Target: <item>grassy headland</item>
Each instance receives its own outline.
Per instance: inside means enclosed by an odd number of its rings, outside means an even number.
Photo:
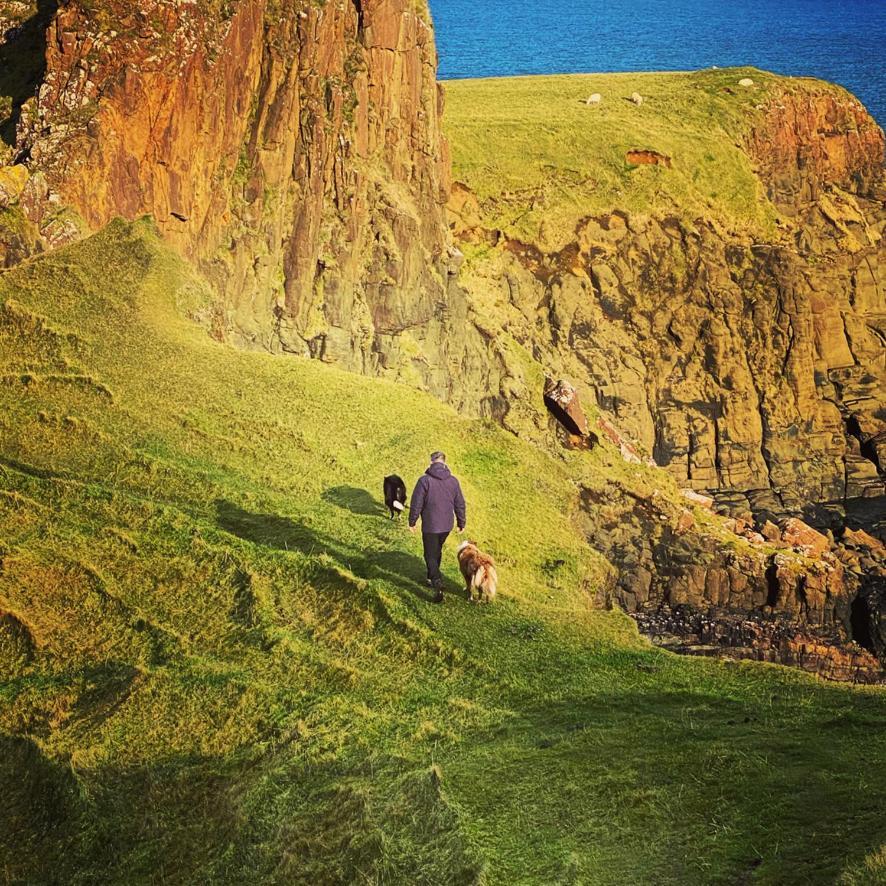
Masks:
[[[769,237],[777,228],[778,213],[766,197],[742,141],[770,98],[792,90],[846,92],[817,80],[778,77],[751,67],[679,73],[599,74],[447,81],[445,128],[452,147],[454,179],[467,185],[480,201],[484,227],[500,230],[508,237],[527,240],[550,252],[562,248],[573,239],[580,219],[617,208],[635,214],[676,214],[686,219],[703,218],[726,229]],[[671,167],[630,163],[626,158],[628,151],[654,151],[670,159]],[[636,92],[643,98],[639,107],[628,100]],[[585,103],[595,93],[603,99],[594,105]],[[745,77],[754,81],[750,88],[738,85]]]
[[[203,284],[141,224],[114,224],[98,236],[0,276],[0,785],[0,870],[12,882],[736,883],[868,883],[884,874],[886,702],[883,692],[828,685],[778,667],[680,659],[649,647],[623,615],[593,611],[589,596],[609,567],[591,553],[573,519],[577,480],[609,471],[607,449],[554,458],[486,424],[465,420],[425,395],[309,362],[241,352],[214,342],[186,318],[204,305]],[[445,448],[468,493],[470,533],[497,557],[501,570],[500,603],[476,609],[452,592],[441,608],[424,599],[419,548],[402,526],[388,523],[379,501],[381,477],[395,469],[412,483],[435,447]],[[456,571],[450,547],[446,566],[454,592]]]

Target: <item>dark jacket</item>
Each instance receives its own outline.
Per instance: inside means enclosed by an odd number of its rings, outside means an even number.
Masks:
[[[455,514],[460,530],[466,526],[466,505],[459,482],[452,474],[445,463],[435,461],[419,479],[412,494],[409,517],[409,525],[414,527],[421,516],[423,533],[443,533],[453,530]]]

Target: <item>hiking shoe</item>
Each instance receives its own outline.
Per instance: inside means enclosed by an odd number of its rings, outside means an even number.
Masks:
[[[433,602],[437,604],[442,604],[444,601],[444,595],[442,589],[438,588],[433,598]]]

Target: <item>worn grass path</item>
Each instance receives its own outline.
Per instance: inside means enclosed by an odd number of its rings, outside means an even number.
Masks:
[[[778,667],[680,659],[648,647],[623,615],[593,611],[589,596],[610,567],[592,555],[574,521],[576,479],[612,469],[606,450],[555,459],[486,424],[464,420],[426,395],[299,360],[244,353],[214,342],[185,317],[206,303],[202,283],[158,244],[148,224],[116,224],[90,240],[0,276],[0,877],[12,882],[213,883],[869,883],[884,878],[886,698],[881,691],[828,685]],[[452,590],[442,608],[425,600],[419,546],[403,527],[386,521],[380,501],[381,477],[395,469],[411,484],[435,447],[446,449],[468,497],[470,533],[497,557],[502,591],[494,607],[471,607],[458,595],[452,546],[446,561]]]

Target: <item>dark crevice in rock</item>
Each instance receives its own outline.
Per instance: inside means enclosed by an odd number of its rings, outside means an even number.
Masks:
[[[781,498],[779,494],[773,477],[772,466],[772,455],[770,447],[768,444],[771,437],[771,433],[768,418],[767,411],[764,405],[763,395],[758,389],[757,393],[759,399],[758,406],[762,430],[760,448],[760,453],[766,468],[770,488],[774,496],[781,502]]]
[[[778,568],[774,558],[770,563],[766,570],[765,575],[767,586],[767,596],[766,605],[773,608],[778,605],[780,588],[778,574]]]
[[[7,96],[11,101],[11,114],[4,120],[0,120],[0,141],[12,147],[16,147],[16,133],[24,104],[33,97],[46,72],[46,53],[47,29],[58,8],[57,0],[40,0],[34,15],[6,34],[5,40],[0,45],[0,96]],[[17,162],[23,162],[28,157],[21,155],[15,158]]]
[[[365,27],[363,4],[362,0],[352,0],[353,5],[357,15],[357,38],[362,39],[364,32],[364,25]]]
[[[873,638],[872,621],[868,601],[865,597],[858,595],[851,604],[850,619],[852,640],[865,649],[871,652],[877,652]]]
[[[873,441],[864,434],[860,426],[857,416],[851,414],[846,420],[846,430],[848,435],[855,438],[859,443],[861,455],[875,466],[880,473],[883,472],[877,451]]]

